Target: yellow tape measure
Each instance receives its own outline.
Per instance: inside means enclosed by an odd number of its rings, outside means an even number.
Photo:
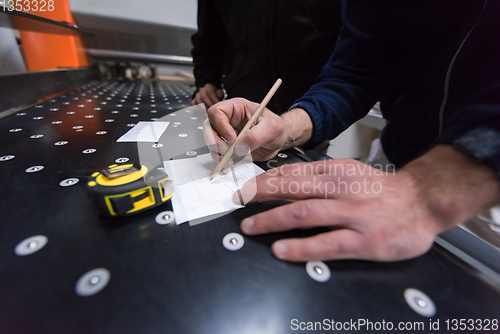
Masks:
[[[121,217],[136,214],[160,205],[171,199],[173,191],[173,184],[161,167],[149,168],[145,165],[137,164],[116,165],[115,164],[100,172],[93,173],[87,185],[89,192],[91,198],[96,205],[101,215],[108,217]]]

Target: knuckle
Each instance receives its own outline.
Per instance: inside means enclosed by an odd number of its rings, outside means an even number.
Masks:
[[[291,215],[294,220],[302,221],[308,217],[310,212],[310,204],[305,201],[300,201],[295,203],[292,206],[291,210]]]
[[[331,173],[323,173],[325,172],[321,173],[322,177],[324,177],[326,182],[329,184],[331,184],[336,185],[339,178],[339,176],[334,173],[330,174]]]
[[[381,231],[374,230],[370,232],[369,241],[367,245],[368,256],[374,259],[381,260],[387,260],[392,259],[396,252],[396,245],[390,242],[385,233]]]
[[[233,98],[233,100],[232,98],[233,102],[240,104],[243,104],[247,102],[247,100],[243,98]]]
[[[349,252],[349,247],[343,242],[336,242],[333,240],[329,239],[325,239],[323,245],[324,250],[325,248],[325,253],[330,257],[335,257],[350,253]]]

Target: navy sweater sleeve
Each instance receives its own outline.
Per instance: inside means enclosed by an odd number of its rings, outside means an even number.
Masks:
[[[500,31],[500,22],[498,18],[500,13],[500,2],[489,0],[483,9],[468,37],[463,44],[462,50],[456,57],[455,66],[450,69],[450,80],[449,99],[461,101],[460,103],[452,104],[449,109],[445,109],[443,130],[435,143],[452,145],[476,162],[488,165],[500,175],[500,46],[497,39],[493,37]]]
[[[342,20],[344,25],[332,56],[324,67],[316,82],[303,97],[297,100],[291,108],[302,108],[310,115],[313,125],[313,136],[307,145],[315,145],[324,140],[332,139],[358,120],[366,115],[375,102],[380,101],[388,92],[395,65],[395,45],[390,20],[386,17],[383,4],[376,0],[351,0],[343,2]]]
[[[223,72],[223,64],[227,35],[221,18],[217,10],[214,0],[198,0],[198,30],[191,38],[193,46],[192,53],[194,69],[195,83],[197,88],[203,87],[205,84],[210,83],[217,87],[221,87],[221,80]]]
[[[445,144],[452,145],[475,162],[485,164],[494,169],[500,177],[500,83],[487,88],[466,100],[462,105],[458,107],[447,121],[443,132],[438,138],[436,142],[439,144]]]

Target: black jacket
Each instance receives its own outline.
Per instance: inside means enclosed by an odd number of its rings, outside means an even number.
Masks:
[[[314,130],[310,145],[333,138],[368,112],[375,102],[380,101],[383,114],[388,121],[382,135],[383,148],[390,160],[399,167],[418,157],[436,144],[450,144],[476,161],[487,164],[500,173],[500,0],[346,0],[343,4],[343,29],[332,57],[324,68],[317,82],[295,105],[307,111],[313,122]]]
[[[341,11],[340,0],[198,0],[198,31],[192,37],[193,48],[194,72],[198,88],[210,83],[218,87],[223,85],[229,98],[243,97],[256,102],[261,101],[278,77],[283,79],[283,84],[268,106],[273,111],[279,113],[287,110],[297,98],[303,95],[314,82],[333,50],[341,25]]]

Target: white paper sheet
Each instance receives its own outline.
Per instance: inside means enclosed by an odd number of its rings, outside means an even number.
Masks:
[[[169,125],[169,122],[160,121],[150,122],[144,121],[140,121],[132,128],[126,133],[117,140],[117,142],[158,142],[160,138]]]
[[[261,168],[249,161],[241,161],[226,175],[219,174],[210,182],[210,177],[216,165],[209,154],[205,154],[194,158],[166,161],[164,163],[165,170],[174,183],[175,187],[172,202],[177,224],[183,223],[187,221],[194,221],[198,219],[226,212],[227,213],[244,206],[235,204],[232,200],[233,193],[243,187],[243,184],[257,175],[264,172]]]

